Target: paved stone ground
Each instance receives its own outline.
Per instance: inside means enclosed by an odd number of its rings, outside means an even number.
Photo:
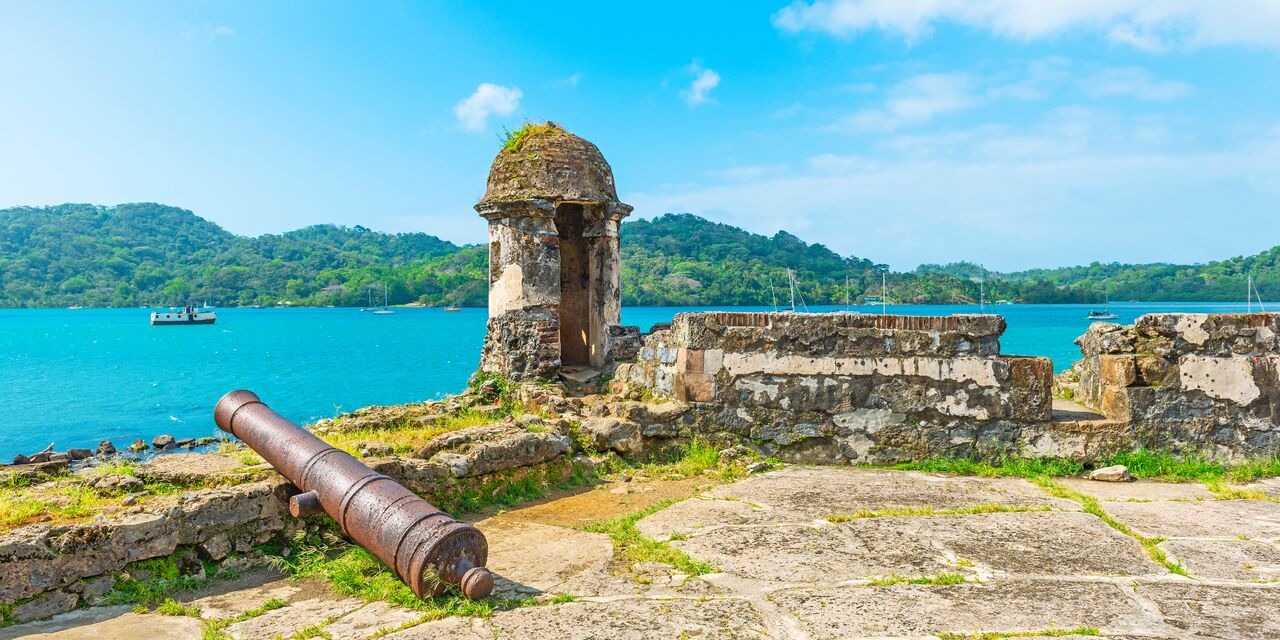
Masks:
[[[502,576],[497,593],[506,596],[568,593],[578,601],[502,611],[487,619],[453,618],[424,622],[420,614],[381,603],[368,603],[333,595],[322,584],[249,577],[223,594],[197,594],[193,602],[207,618],[229,618],[278,597],[288,606],[226,628],[237,639],[287,637],[318,623],[335,640],[362,639],[381,632],[388,640],[571,639],[679,639],[764,638],[829,639],[972,637],[979,633],[1041,637],[1084,628],[1116,640],[1167,638],[1280,639],[1280,503],[1255,500],[1218,500],[1198,486],[1150,483],[1110,484],[1063,480],[1073,490],[1097,497],[1107,514],[1142,536],[1164,538],[1159,547],[1186,568],[1191,578],[1173,574],[1146,554],[1141,544],[1068,500],[1052,497],[1030,482],[1013,479],[958,478],[910,472],[790,467],[714,488],[641,519],[637,528],[715,566],[716,573],[690,578],[658,564],[628,565],[617,558],[607,536],[574,530],[570,512],[591,508],[590,495],[578,495],[479,521],[491,544],[491,567]],[[0,630],[0,637],[121,639],[200,637],[199,621],[103,608],[76,612],[49,621]],[[643,485],[592,491],[631,509],[642,508],[671,492]],[[963,575],[959,584],[912,584],[908,580]],[[1277,496],[1280,485],[1270,482],[1255,487]]]

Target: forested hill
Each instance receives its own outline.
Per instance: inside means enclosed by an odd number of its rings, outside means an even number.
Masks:
[[[385,284],[391,303],[485,305],[487,252],[484,246],[460,246],[423,233],[386,234],[359,227],[318,225],[278,235],[238,237],[186,210],[143,202],[109,207],[77,204],[0,210],[0,307],[31,307],[173,305],[189,301],[227,306],[290,304],[356,306],[379,301]],[[978,299],[978,278],[985,278],[987,299],[1026,302],[1097,302],[1109,292],[1112,299],[1175,300],[1243,300],[1245,274],[1252,272],[1265,298],[1280,299],[1280,247],[1251,258],[1238,258],[1201,266],[1153,265],[1095,265],[1004,274],[986,272],[972,264],[924,265],[911,273],[892,273],[867,259],[840,256],[821,244],[809,244],[783,231],[769,238],[688,214],[667,214],[656,219],[628,221],[622,227],[623,297],[626,305],[720,305],[788,303],[788,269],[792,270],[800,299],[809,304],[842,304],[847,295],[854,304],[879,293],[884,275],[891,303],[969,303]]]
[[[224,306],[280,303],[309,304],[364,305],[375,292],[380,304],[384,283],[393,304],[421,300],[432,303],[482,304],[487,296],[484,278],[487,256],[481,247],[461,247],[423,233],[386,234],[365,229],[318,225],[282,234],[250,238],[233,235],[189,211],[150,203],[105,207],[77,204],[0,210],[0,307],[173,305],[190,301]]]

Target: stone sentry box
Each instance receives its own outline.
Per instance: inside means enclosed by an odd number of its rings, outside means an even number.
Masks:
[[[512,136],[492,164],[486,194],[474,209],[489,222],[489,321],[479,370],[503,375],[516,380],[554,377],[559,372],[603,371],[611,366],[617,350],[628,351],[627,344],[638,342],[638,330],[620,327],[619,224],[633,209],[618,200],[611,168],[595,145],[551,123],[527,126]]]
[[[691,404],[702,432],[729,432],[751,440],[782,457],[803,461],[883,464],[935,455],[992,455],[1019,450],[1026,441],[1043,432],[1052,417],[1052,363],[1046,358],[1000,355],[999,338],[1005,328],[1005,319],[991,314],[938,317],[776,313],[702,312],[677,314],[671,326],[648,335],[636,362],[619,366],[616,379],[621,386]]]
[[[1127,427],[1129,438],[1139,446],[1169,450],[1194,451],[1226,460],[1280,454],[1280,313],[1261,314],[1150,314],[1139,317],[1132,326],[1096,322],[1077,341],[1084,357],[1073,367],[1079,378],[1078,401]]]

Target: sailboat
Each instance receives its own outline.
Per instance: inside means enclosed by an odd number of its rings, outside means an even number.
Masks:
[[[1247,291],[1246,295],[1247,303],[1247,313],[1253,314],[1252,305],[1255,296],[1261,313],[1266,313],[1260,294],[1253,283],[1251,274],[1247,276]]]
[[[382,307],[373,310],[373,313],[377,315],[388,315],[397,313],[395,311],[388,308],[388,301],[387,286],[384,282],[384,303]]]

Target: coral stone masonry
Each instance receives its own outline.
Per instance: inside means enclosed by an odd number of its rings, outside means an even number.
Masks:
[[[1198,451],[1222,458],[1255,457],[1280,453],[1280,313],[1262,314],[1147,314],[1129,326],[1096,322],[1077,342],[1084,357],[1073,368],[1078,377],[1079,401],[1109,418],[1126,424],[1136,445],[1157,449]]]
[[[550,378],[561,372],[599,371],[611,365],[614,344],[635,340],[638,332],[620,329],[619,223],[633,208],[618,201],[611,168],[595,145],[551,123],[527,126],[514,133],[492,165],[485,197],[474,207],[489,223],[489,318],[480,369],[518,380]]]

